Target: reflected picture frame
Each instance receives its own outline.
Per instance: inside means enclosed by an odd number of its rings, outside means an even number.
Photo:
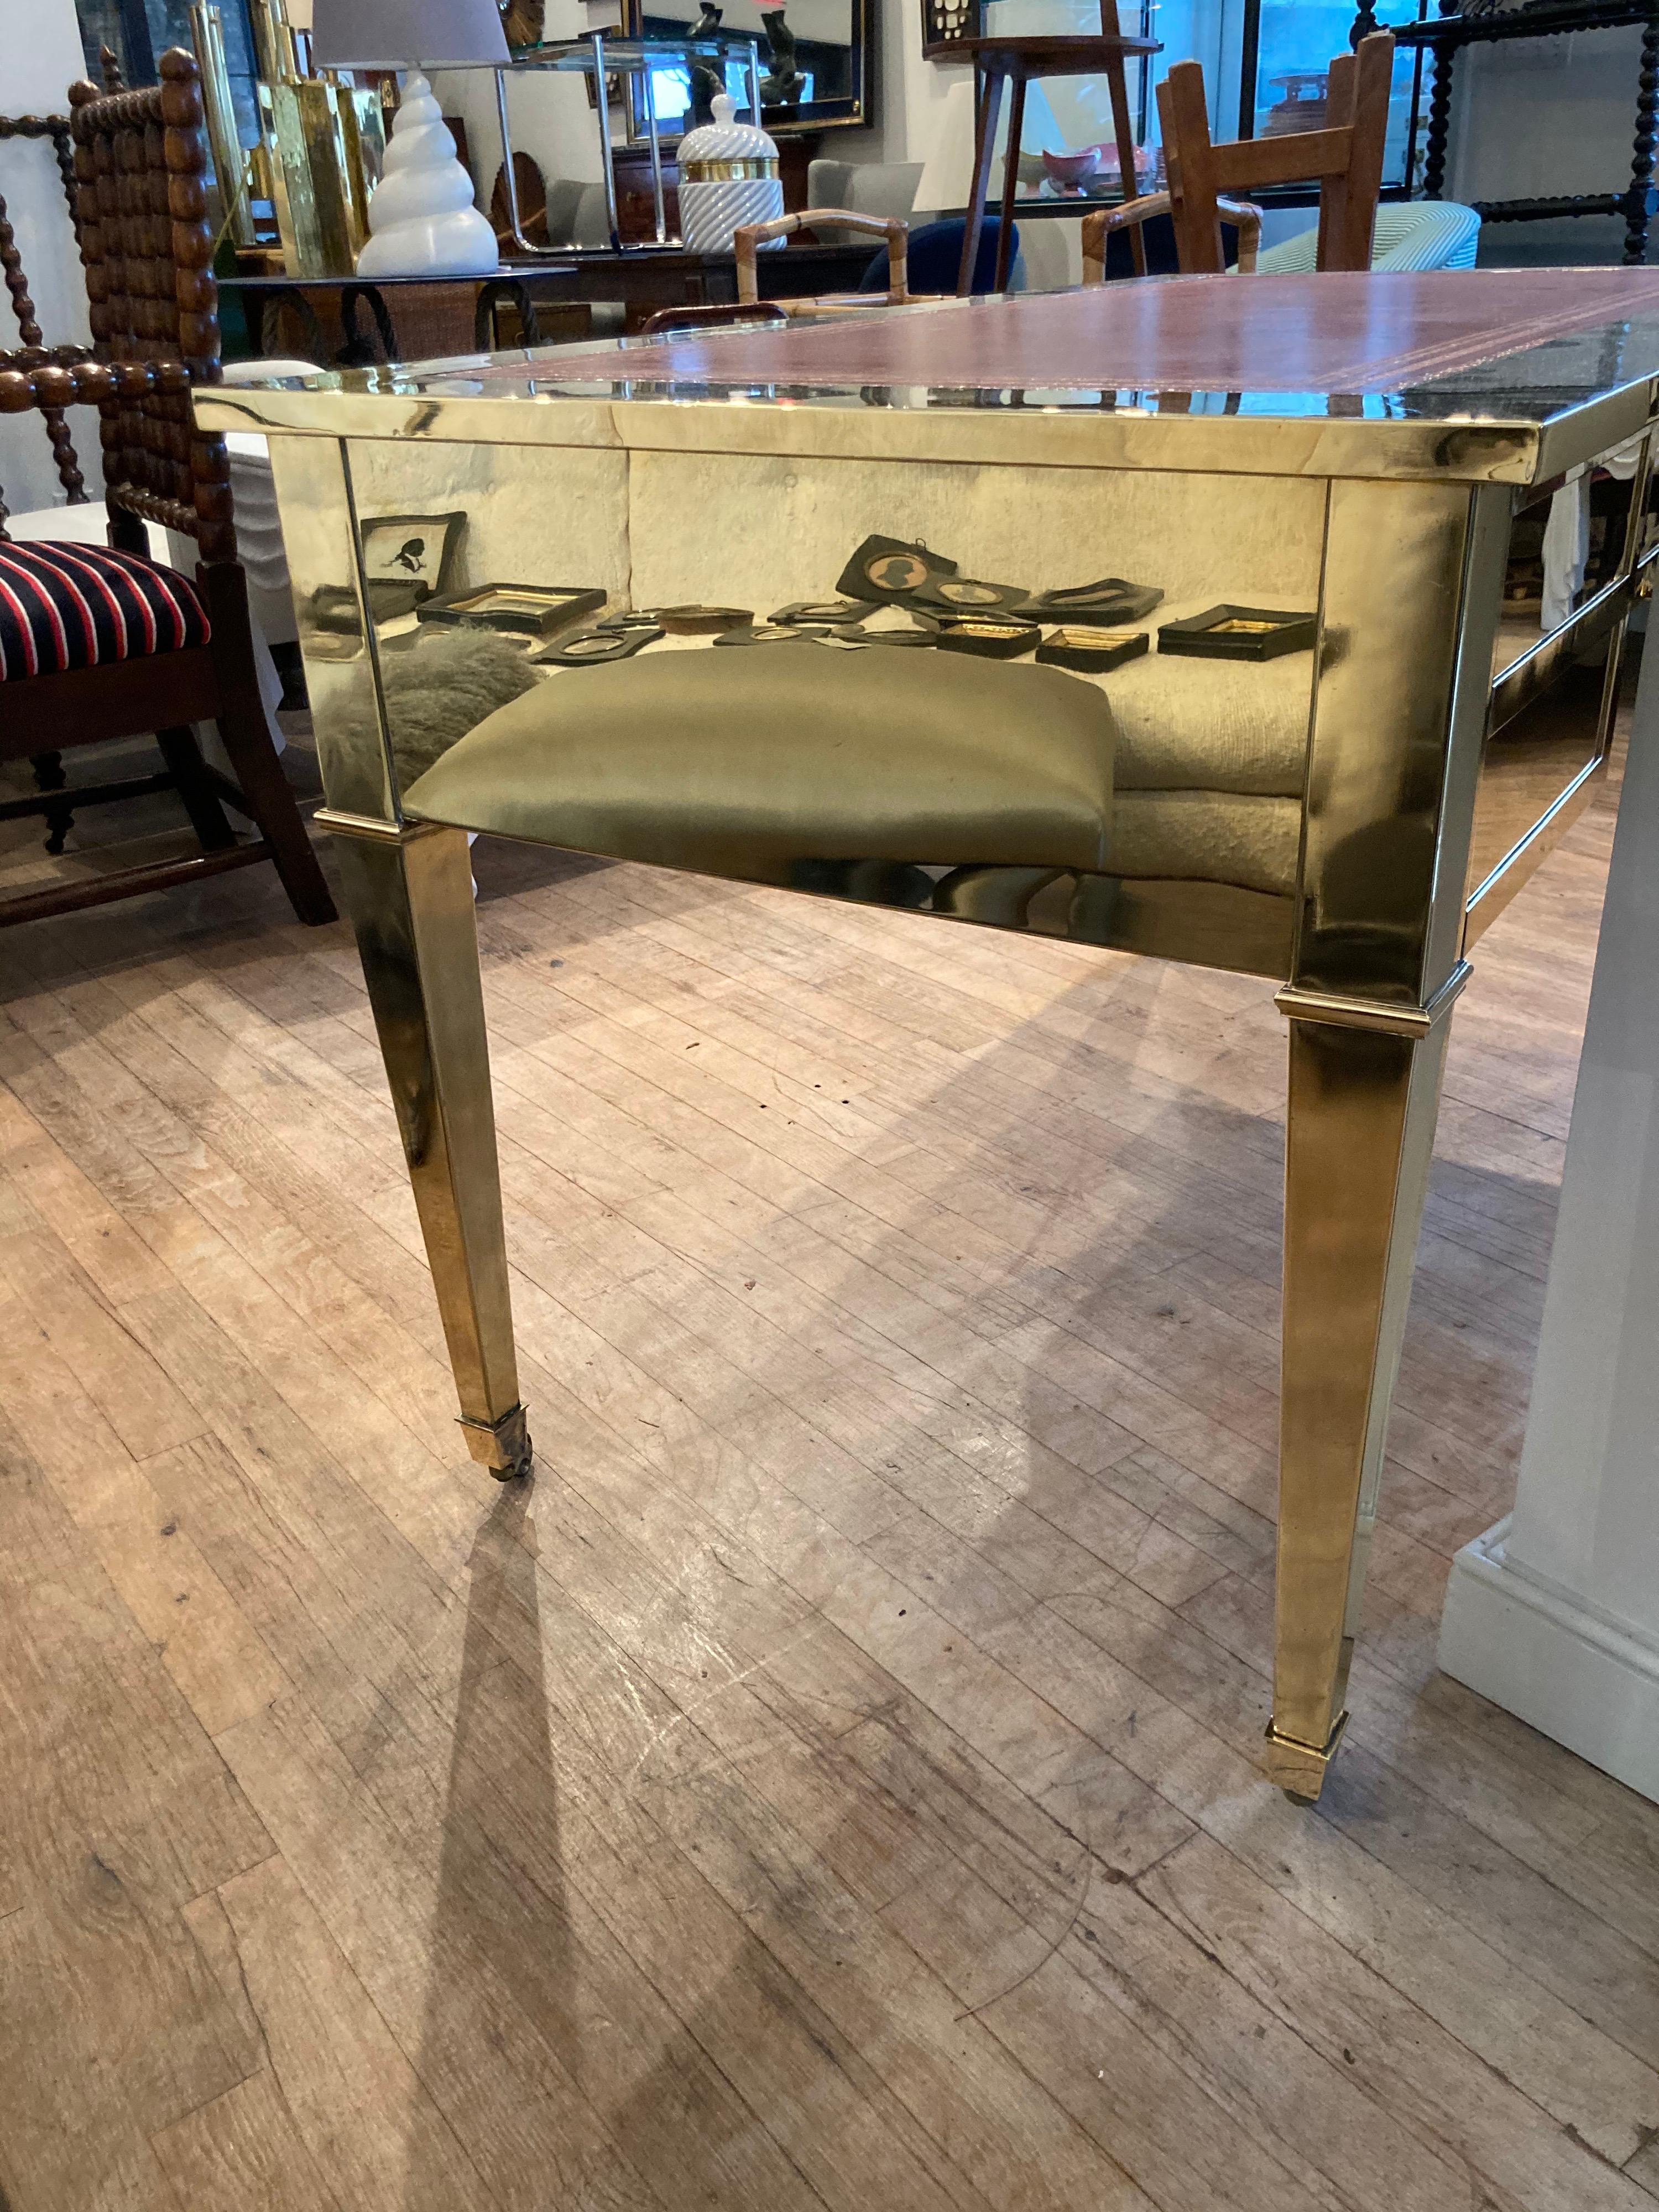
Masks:
[[[442,593],[452,586],[461,540],[468,518],[465,509],[426,515],[404,514],[359,518],[358,529],[363,579],[369,584],[406,583],[415,587],[415,597],[422,601]]]

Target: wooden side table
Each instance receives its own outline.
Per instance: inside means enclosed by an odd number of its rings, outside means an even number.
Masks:
[[[1004,175],[994,283],[998,292],[1006,291],[1011,265],[1012,228],[1026,84],[1033,79],[1100,74],[1106,77],[1124,193],[1132,198],[1136,177],[1134,135],[1128,101],[1124,60],[1161,52],[1160,42],[1120,33],[1115,0],[1101,0],[1102,32],[1097,34],[965,37],[942,49],[952,60],[972,59],[976,76],[975,145],[974,174],[958,280],[958,295],[969,295],[979,249],[1005,85],[1012,92]],[[1144,248],[1136,233],[1132,241],[1137,273],[1145,273]]]

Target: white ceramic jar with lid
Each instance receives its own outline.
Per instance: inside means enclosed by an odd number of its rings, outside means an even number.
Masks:
[[[714,122],[695,128],[680,139],[677,154],[681,232],[687,250],[703,252],[730,252],[737,228],[772,220],[784,212],[776,144],[762,128],[735,121],[736,104],[730,95],[721,92],[711,102]],[[782,239],[765,242],[768,247],[783,246]]]

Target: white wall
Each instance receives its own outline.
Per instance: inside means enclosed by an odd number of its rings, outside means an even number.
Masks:
[[[578,75],[524,71],[518,74],[509,87],[509,119],[514,149],[533,157],[547,179],[567,178],[583,182],[599,181],[602,172],[597,115],[588,103],[585,78]],[[470,163],[479,204],[487,210],[493,183],[501,162],[495,76],[489,70],[434,72],[433,85],[445,112],[465,119]],[[587,27],[580,0],[546,0],[544,34],[549,40],[580,36]]]
[[[85,342],[89,338],[84,282],[51,141],[0,143],[0,194],[4,196],[46,344]],[[10,115],[67,112],[67,88],[86,73],[72,0],[0,0],[0,111]],[[35,415],[0,418],[0,489],[14,513],[58,504],[64,500],[41,419]],[[71,410],[70,425],[90,491],[99,491],[97,414],[88,408]],[[8,299],[0,308],[0,346],[10,349],[20,343]]]

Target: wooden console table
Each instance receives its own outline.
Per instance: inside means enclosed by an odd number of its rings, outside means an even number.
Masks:
[[[283,356],[312,360],[320,368],[366,367],[375,363],[494,349],[499,343],[495,319],[503,305],[514,308],[525,343],[554,343],[585,337],[591,329],[591,312],[572,294],[567,264],[557,263],[525,270],[505,266],[495,276],[434,279],[422,276],[295,278],[283,275],[221,278],[219,289],[226,360]]]
[[[675,246],[583,252],[535,264],[504,263],[495,276],[435,280],[421,277],[296,279],[281,276],[221,279],[222,319],[229,326],[232,307],[240,308],[244,333],[226,328],[225,359],[296,355],[331,369],[495,349],[496,313],[504,304],[514,307],[525,344],[560,343],[588,335],[592,304],[621,301],[630,333],[665,306],[731,304],[738,299],[734,255],[696,252]],[[798,298],[856,289],[872,255],[869,240],[789,247],[759,258],[762,298]]]

